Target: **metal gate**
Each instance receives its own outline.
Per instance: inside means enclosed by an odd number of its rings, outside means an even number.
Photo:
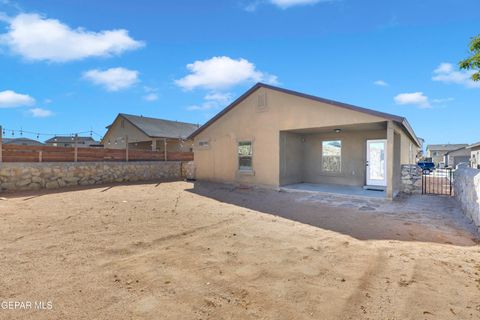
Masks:
[[[447,195],[452,196],[454,193],[453,185],[453,181],[454,177],[452,168],[444,168],[440,169],[434,169],[433,171],[425,170],[422,175],[422,194],[426,194]]]

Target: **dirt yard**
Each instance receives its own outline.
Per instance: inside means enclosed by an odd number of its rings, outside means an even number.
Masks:
[[[391,203],[335,198],[260,190],[236,189],[225,186],[179,182],[102,187],[53,193],[7,194],[0,202],[0,319],[480,319],[480,251],[473,229],[458,211],[450,198],[407,198]],[[52,308],[7,310],[6,302],[38,301],[50,302]]]

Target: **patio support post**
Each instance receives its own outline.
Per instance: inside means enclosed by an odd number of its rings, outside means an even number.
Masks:
[[[153,139],[152,142],[152,151],[156,151],[156,144],[157,140],[155,139]]]
[[[387,199],[392,200],[393,198],[394,166],[394,134],[395,136],[393,122],[388,120],[387,125],[387,148],[386,152],[387,168],[387,184],[386,193]]]

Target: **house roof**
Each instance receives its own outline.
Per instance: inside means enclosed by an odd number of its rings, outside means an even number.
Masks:
[[[403,117],[370,109],[365,108],[352,105],[315,96],[295,91],[261,83],[256,84],[228,106],[208,121],[189,136],[189,139],[193,138],[208,127],[217,120],[244,100],[251,94],[260,88],[265,88],[292,95],[336,106],[342,108],[364,113],[394,121],[402,125],[411,137],[420,148],[421,144],[407,120]]]
[[[56,136],[54,137],[49,139],[44,142],[46,143],[71,143],[74,141],[75,137],[73,136]],[[77,139],[78,142],[96,142],[93,138],[88,136],[89,137],[83,136],[78,136]]]
[[[427,145],[426,149],[430,150],[431,151],[453,151],[464,148],[468,146],[468,144],[434,144],[432,145]]]
[[[465,146],[460,148],[452,150],[451,150],[445,153],[445,155],[447,155],[455,152],[458,151],[465,149],[467,149],[468,146]]]
[[[475,147],[479,147],[480,145],[480,141],[478,142],[477,142],[467,146],[468,149],[475,148]]]
[[[122,117],[127,120],[141,131],[146,135],[153,138],[176,138],[187,139],[187,137],[200,127],[196,124],[188,123],[155,118],[120,113],[117,117]],[[107,127],[108,129],[111,125]]]
[[[33,139],[22,137],[20,138],[2,138],[2,143],[5,144],[24,145],[43,145],[43,143],[39,141]]]

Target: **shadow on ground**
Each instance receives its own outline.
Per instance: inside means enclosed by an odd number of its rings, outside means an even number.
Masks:
[[[18,191],[8,191],[0,192],[0,198],[12,199],[17,198],[25,198],[22,200],[26,201],[43,196],[51,194],[66,193],[92,189],[99,189],[99,192],[107,192],[112,189],[116,187],[122,186],[145,185],[155,185],[157,188],[160,184],[179,181],[181,180],[177,179],[164,179],[160,180],[155,180],[148,181],[126,182],[116,182],[101,184],[82,186],[73,186],[65,187],[57,189],[50,189]]]
[[[474,226],[462,213],[460,207],[453,198],[444,196],[408,196],[398,197],[394,202],[380,199],[354,199],[342,196],[320,194],[284,192],[255,188],[240,188],[229,185],[205,182],[196,182],[193,187],[187,191],[222,202],[277,216],[351,236],[360,240],[385,240],[416,241],[469,246],[478,244],[478,235]]]

